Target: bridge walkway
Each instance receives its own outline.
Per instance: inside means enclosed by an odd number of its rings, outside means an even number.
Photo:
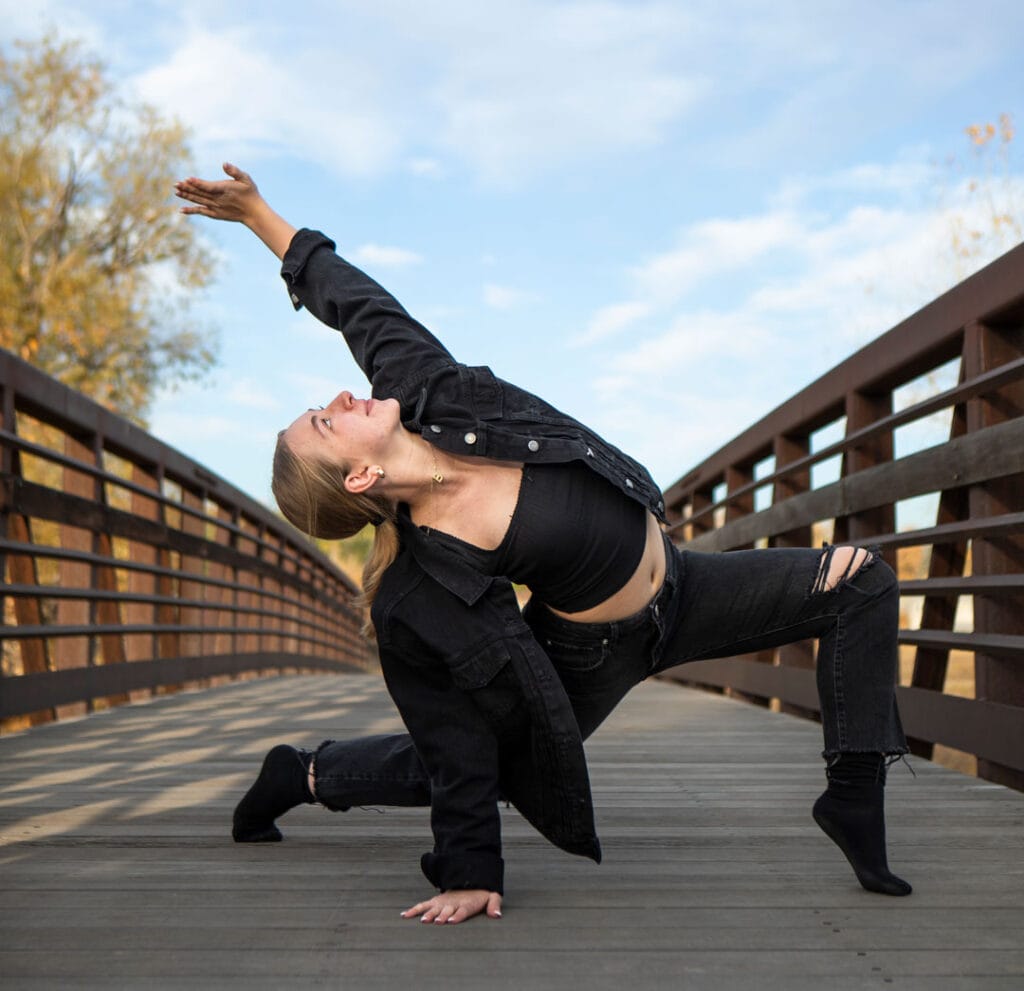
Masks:
[[[642,685],[587,744],[605,860],[600,866],[558,852],[510,810],[503,811],[507,865],[505,918],[443,927],[402,920],[399,911],[430,893],[417,864],[430,839],[426,810],[355,810],[344,815],[304,806],[282,819],[286,842],[262,846],[232,844],[228,833],[231,811],[269,745],[396,730],[400,724],[379,679],[370,675],[289,677],[238,682],[196,694],[173,695],[0,739],[0,988],[168,988],[551,989],[880,989],[1019,991],[1024,985],[1024,795],[922,761],[892,770],[889,790],[890,860],[916,887],[910,899],[890,899],[861,891],[845,862],[810,820],[809,809],[822,784],[819,728],[808,722],[666,683]]]

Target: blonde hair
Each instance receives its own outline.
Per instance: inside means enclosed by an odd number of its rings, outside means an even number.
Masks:
[[[283,430],[278,436],[273,462],[272,491],[284,517],[305,533],[322,539],[342,539],[356,534],[368,524],[375,525],[374,542],[363,572],[362,593],[358,603],[367,611],[362,631],[370,640],[375,638],[369,612],[384,572],[397,556],[399,541],[394,505],[382,497],[348,492],[344,485],[350,466],[330,464],[322,461],[306,461],[294,453],[286,442]]]

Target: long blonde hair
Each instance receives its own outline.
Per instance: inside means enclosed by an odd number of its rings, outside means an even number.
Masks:
[[[284,517],[305,533],[322,539],[342,539],[353,535],[371,523],[375,528],[374,541],[369,558],[364,566],[360,604],[367,612],[362,631],[370,639],[375,638],[369,611],[384,572],[398,554],[399,540],[394,506],[381,496],[348,493],[344,485],[350,466],[329,464],[322,461],[306,461],[295,454],[286,443],[283,430],[278,436],[273,462],[272,491]]]

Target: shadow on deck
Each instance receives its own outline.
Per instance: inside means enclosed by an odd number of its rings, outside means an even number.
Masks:
[[[417,861],[430,842],[427,810],[360,810],[338,815],[307,806],[282,819],[286,842],[267,846],[235,845],[229,837],[230,813],[270,745],[393,730],[401,726],[379,679],[369,675],[272,678],[161,699],[0,739],[0,987],[406,988],[787,988],[1018,989],[1024,985],[1024,795],[921,761],[890,773],[889,806],[890,863],[916,886],[908,900],[862,892],[838,851],[816,830],[808,811],[822,784],[818,726],[663,682],[641,685],[587,745],[605,860],[600,866],[562,854],[537,836],[512,809],[504,812],[507,892],[503,918],[438,928],[400,919],[399,911],[430,893]]]

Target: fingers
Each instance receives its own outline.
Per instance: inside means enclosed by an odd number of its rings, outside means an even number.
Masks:
[[[431,903],[429,902],[421,902],[400,913],[402,917],[407,918],[426,911],[430,907]]]
[[[230,184],[225,181],[209,181],[201,179],[197,177],[191,177],[176,183],[176,190],[187,192],[193,195],[203,195],[210,196],[214,195],[225,187]]]
[[[501,910],[502,896],[495,892],[491,892],[488,899],[486,911],[488,916],[494,918],[502,918]]]
[[[223,171],[232,178],[232,180],[251,183],[251,177],[233,164],[229,162],[225,162],[222,166]]]
[[[501,897],[498,893],[481,891],[479,892],[445,892],[427,901],[421,902],[401,913],[402,918],[412,918],[418,915],[421,922],[437,924],[458,924],[486,910],[486,914],[492,918],[501,918]]]
[[[210,197],[187,187],[176,187],[175,194],[179,198],[184,199],[199,205],[211,205],[214,200]]]

